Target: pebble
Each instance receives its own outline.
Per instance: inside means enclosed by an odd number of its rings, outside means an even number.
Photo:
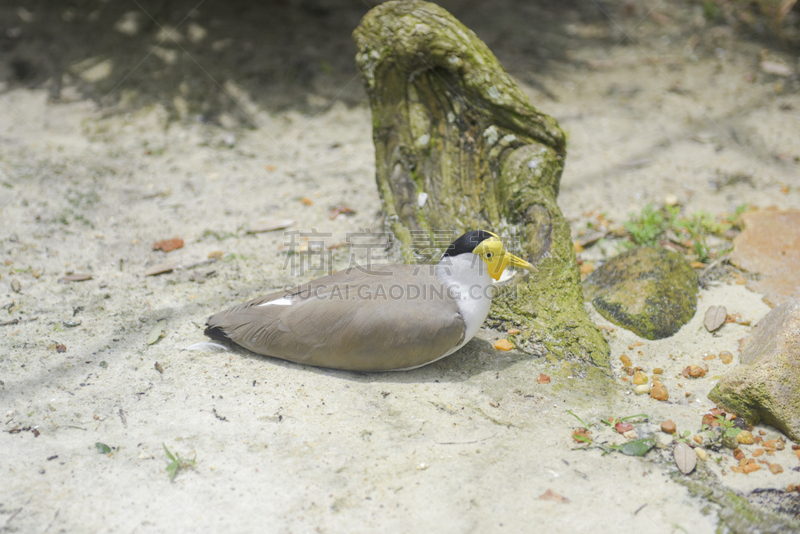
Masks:
[[[738,443],[748,445],[754,443],[754,438],[751,432],[744,430],[737,435],[736,440]]]
[[[659,375],[663,374],[663,369],[661,368],[654,368],[652,372],[653,372],[654,375]]]
[[[21,292],[21,286],[20,282],[16,279],[13,279],[11,283],[11,287],[13,291],[17,293]]]
[[[733,356],[731,352],[726,351],[722,351],[721,353],[720,351],[719,357],[721,360],[723,364],[730,364],[733,360]]]
[[[703,368],[697,365],[693,364],[685,368],[682,374],[685,377],[699,378],[705,376],[706,372]]]
[[[674,194],[667,194],[664,198],[664,202],[666,206],[676,206],[679,202],[678,196]]]
[[[506,339],[500,339],[494,343],[495,349],[503,351],[508,351],[513,350],[514,346],[511,342]]]
[[[655,387],[651,389],[650,394],[651,398],[661,401],[668,401],[669,396],[666,390],[662,387]]]
[[[643,384],[641,385],[637,385],[634,389],[634,393],[638,395],[642,395],[644,394],[651,393],[651,387],[647,384]]]
[[[82,321],[79,319],[74,319],[70,320],[67,320],[62,322],[63,326],[68,327],[76,327],[80,325],[81,325]]]
[[[708,459],[708,454],[705,449],[698,447],[694,449],[694,450],[697,456],[700,460],[705,461]]]
[[[648,378],[643,372],[639,371],[637,371],[634,375],[633,379],[633,383],[637,385],[642,385],[647,383],[648,382]]]
[[[783,472],[783,468],[779,464],[773,463],[774,464],[770,464],[769,468],[772,473],[774,474],[778,474]]]
[[[632,367],[632,363],[629,357],[628,356],[623,354],[620,358],[619,358],[625,367]]]
[[[638,436],[635,430],[630,430],[623,433],[623,437],[624,437],[629,440],[634,440],[638,438]]]
[[[733,454],[735,459],[737,460],[741,460],[746,457],[745,456],[744,452],[740,449],[738,448],[736,449],[735,449]]]
[[[661,430],[666,433],[670,434],[674,434],[676,431],[676,426],[675,422],[669,419],[668,419],[661,424]]]
[[[512,328],[507,331],[508,335],[517,335],[521,333],[521,330],[516,328]]]

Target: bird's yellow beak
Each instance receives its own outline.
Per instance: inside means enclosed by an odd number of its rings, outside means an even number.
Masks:
[[[499,280],[506,268],[510,265],[516,268],[525,269],[532,272],[537,272],[536,268],[528,262],[510,253],[505,250],[501,240],[497,236],[484,240],[472,251],[482,258],[487,265],[489,274],[495,281]]]

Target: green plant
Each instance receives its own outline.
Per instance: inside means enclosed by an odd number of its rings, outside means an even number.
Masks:
[[[655,210],[652,204],[647,204],[638,215],[634,214],[629,221],[624,222],[623,225],[630,235],[634,243],[638,245],[653,245],[657,243],[659,237],[666,229],[667,225],[667,221],[661,211]]]
[[[728,438],[733,439],[743,430],[735,426],[733,420],[729,420],[724,416],[720,414],[715,416],[715,420],[719,423],[719,427],[721,431],[721,436],[723,440]],[[701,430],[707,430],[712,437],[714,436],[713,430],[708,425],[704,424]]]
[[[173,481],[176,475],[179,470],[183,470],[194,467],[195,463],[195,457],[190,460],[181,458],[177,452],[173,455],[168,449],[165,444],[161,443],[166,454],[167,458],[170,462],[166,468],[169,475],[170,480]]]
[[[624,422],[628,420],[636,419],[638,418],[642,418],[646,420],[650,418],[647,414],[637,414],[620,418],[614,417],[610,417],[606,419],[601,419],[601,423],[613,428],[617,423]]]
[[[677,443],[688,443],[689,436],[691,435],[691,431],[690,430],[686,430],[682,433],[681,433],[677,431],[673,434],[673,440]]]
[[[568,413],[577,419],[581,424],[583,429],[589,430],[590,426],[585,423],[580,417],[570,410],[566,410],[567,414]]]

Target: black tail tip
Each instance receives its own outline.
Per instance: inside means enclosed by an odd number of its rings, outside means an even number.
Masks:
[[[229,337],[220,327],[216,326],[208,326],[208,323],[204,331],[204,335],[216,340],[223,341],[232,341]]]

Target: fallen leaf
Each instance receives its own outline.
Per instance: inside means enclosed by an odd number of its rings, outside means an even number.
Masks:
[[[697,455],[690,446],[684,443],[679,443],[674,447],[673,454],[676,465],[681,472],[685,474],[691,473],[695,468],[697,461]]]
[[[335,219],[338,215],[343,214],[350,216],[355,215],[356,212],[352,209],[343,205],[334,207],[330,212],[328,217],[332,220]]]
[[[68,282],[83,281],[91,279],[93,275],[89,274],[69,274],[62,277],[63,282]]]
[[[164,240],[154,243],[152,246],[153,250],[161,250],[166,253],[178,249],[182,248],[184,245],[184,241],[178,237],[173,239]]]
[[[145,276],[150,276],[167,273],[181,266],[180,262],[166,262],[154,265],[146,269]]]
[[[247,232],[253,234],[274,231],[284,229],[292,226],[296,224],[296,221],[292,219],[274,219],[266,222],[253,225],[248,228]]]
[[[561,503],[570,503],[569,499],[555,492],[551,489],[547,489],[546,492],[539,496],[539,500],[551,501]]]
[[[612,445],[610,448],[617,450],[626,455],[633,456],[642,456],[655,446],[655,440],[652,438],[644,438],[625,443],[617,446]]]
[[[716,330],[726,322],[727,316],[727,309],[723,306],[710,306],[705,314],[704,323],[708,331],[712,332]]]
[[[792,69],[788,66],[782,63],[777,62],[773,61],[765,60],[759,63],[759,66],[762,71],[769,74],[774,74],[779,76],[788,77],[792,75]]]
[[[156,343],[160,338],[164,336],[165,332],[166,324],[166,320],[160,320],[152,327],[147,336],[146,341],[147,345],[152,345]]]
[[[551,377],[543,373],[541,373],[537,379],[538,384],[546,384],[550,383],[551,379]]]

